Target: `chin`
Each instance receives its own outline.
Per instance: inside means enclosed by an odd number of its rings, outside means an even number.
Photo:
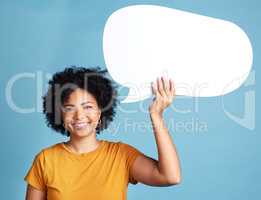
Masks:
[[[88,130],[84,129],[85,130],[76,130],[73,132],[73,136],[74,135],[78,137],[86,137],[91,135],[96,132],[92,130]]]

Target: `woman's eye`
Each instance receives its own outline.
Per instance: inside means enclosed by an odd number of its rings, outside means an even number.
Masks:
[[[64,112],[72,112],[74,109],[70,107],[65,107],[64,110]]]
[[[92,106],[85,106],[84,109],[88,109],[92,108]]]

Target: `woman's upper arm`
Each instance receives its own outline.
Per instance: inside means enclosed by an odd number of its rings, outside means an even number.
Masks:
[[[139,182],[143,183],[147,185],[156,186],[169,186],[174,184],[169,183],[165,177],[160,174],[157,167],[157,163],[158,161],[154,159],[144,155],[139,155],[135,160],[132,166],[130,171],[133,178]]]
[[[29,184],[27,184],[26,196],[25,200],[46,200],[46,192],[39,190],[33,187]]]

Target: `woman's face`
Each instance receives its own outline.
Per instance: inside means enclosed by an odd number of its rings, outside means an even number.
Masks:
[[[79,88],[77,89],[71,93],[67,101],[63,104],[62,114],[65,128],[69,131],[71,135],[81,137],[89,136],[91,134],[96,134],[96,128],[99,122],[100,117],[101,115],[101,111],[99,108],[96,100],[95,97],[85,90]]]

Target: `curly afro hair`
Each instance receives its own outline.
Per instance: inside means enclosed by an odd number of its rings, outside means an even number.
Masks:
[[[66,130],[63,125],[62,112],[62,107],[72,92],[78,88],[83,89],[87,91],[94,96],[101,111],[100,123],[96,126],[96,133],[99,134],[102,130],[107,128],[109,124],[113,119],[115,115],[115,109],[117,105],[117,88],[111,80],[105,76],[108,70],[103,70],[99,67],[90,68],[78,67],[73,66],[64,69],[64,71],[59,72],[55,73],[49,81],[49,87],[47,93],[43,97],[43,113],[45,114],[45,118],[47,126],[60,133],[69,137],[70,135],[69,131]]]

